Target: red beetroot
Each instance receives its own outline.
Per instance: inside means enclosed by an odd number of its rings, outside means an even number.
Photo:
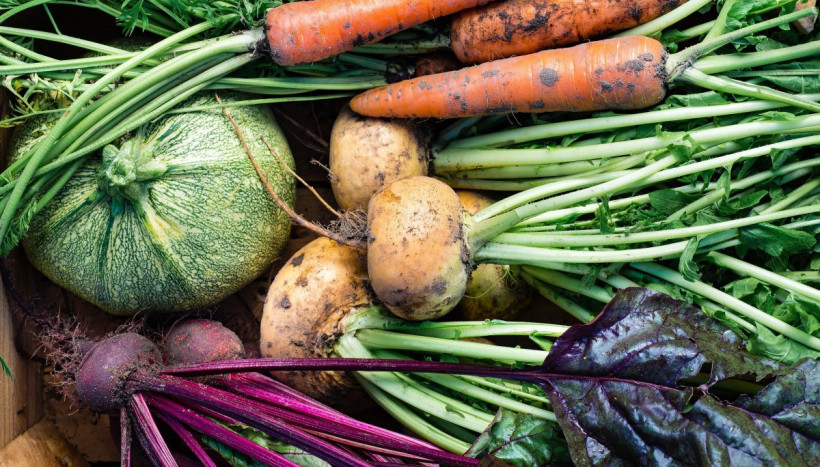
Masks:
[[[122,333],[96,343],[84,357],[76,377],[76,391],[80,399],[94,411],[116,414],[129,398],[125,390],[128,375],[140,369],[160,366],[162,362],[162,354],[156,345],[146,337],[135,333]]]
[[[205,319],[188,319],[175,324],[165,338],[165,348],[168,364],[188,364],[237,359],[243,358],[245,354],[243,343],[234,332],[216,321]]]

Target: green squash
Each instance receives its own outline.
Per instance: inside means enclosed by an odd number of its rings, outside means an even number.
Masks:
[[[34,217],[22,244],[31,263],[54,282],[112,314],[129,315],[142,311],[177,312],[213,305],[259,276],[274,260],[289,237],[291,221],[268,194],[251,163],[230,121],[220,109],[166,115],[89,158],[53,200]],[[294,162],[285,138],[269,109],[261,106],[232,108],[230,112],[242,131],[258,164],[281,199],[292,206],[295,196],[295,182],[262,142],[263,136],[291,167]],[[19,128],[11,147],[12,158],[22,156],[54,123],[33,119]],[[182,103],[181,107],[217,104],[211,93],[201,93]],[[223,102],[242,98],[237,94],[221,93]]]

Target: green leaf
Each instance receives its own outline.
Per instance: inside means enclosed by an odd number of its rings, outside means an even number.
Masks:
[[[649,193],[650,204],[652,208],[665,215],[671,214],[688,205],[699,198],[701,196],[681,192],[669,189],[663,189]]]
[[[614,233],[614,227],[612,224],[612,220],[611,211],[609,205],[610,195],[605,195],[601,197],[601,201],[595,213],[598,223],[600,232],[604,234]]]
[[[1,356],[0,359],[0,368],[1,366],[3,371],[13,382],[13,376],[10,368],[6,362]]]
[[[761,250],[774,257],[777,257],[803,251],[810,250],[815,246],[816,241],[814,236],[808,233],[802,231],[789,229],[765,223],[739,229],[739,239],[742,245],[748,248]]]
[[[330,467],[328,463],[295,447],[270,438],[263,432],[252,427],[244,425],[228,425],[219,423],[253,442],[269,450],[273,450],[293,462],[303,467]],[[265,465],[207,436],[202,436],[202,442],[215,451],[233,467],[261,467]]]
[[[716,210],[719,215],[724,216],[730,216],[735,214],[738,212],[758,205],[763,198],[769,193],[765,190],[761,190],[743,196],[738,199],[724,200],[720,200],[716,205]]]
[[[501,409],[489,426],[477,439],[465,455],[473,457],[482,457],[489,456],[506,462],[510,465],[521,467],[556,465],[572,465],[566,443],[557,424],[529,415]]]
[[[688,242],[679,259],[678,270],[683,277],[690,281],[697,281],[701,276],[698,266],[693,260],[693,258],[698,247],[699,239],[693,237]]]
[[[820,359],[820,353],[805,346],[793,340],[780,335],[776,335],[766,327],[757,324],[757,334],[751,337],[747,344],[747,349],[754,354],[758,355],[762,355],[785,364],[792,364],[804,358],[809,357],[815,359]]]

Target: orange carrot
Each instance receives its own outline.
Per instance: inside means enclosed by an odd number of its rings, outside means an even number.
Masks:
[[[265,30],[273,60],[283,66],[309,63],[332,56],[364,44],[375,42],[389,35],[435,18],[455,13],[461,10],[485,4],[490,0],[315,0],[287,3],[268,11],[265,23]]]
[[[463,63],[478,63],[511,56],[528,54],[550,48],[561,47],[606,36],[616,32],[634,27],[656,18],[682,4],[685,0],[505,0],[461,12],[452,20],[451,33],[452,50]]]
[[[365,116],[412,118],[434,117],[451,118],[506,112],[589,111],[608,109],[636,109],[648,107],[661,101],[666,93],[665,51],[659,41],[642,36],[632,36],[586,43],[564,49],[546,51],[489,62],[455,71],[420,77],[369,90],[354,97],[350,105],[353,110]]]

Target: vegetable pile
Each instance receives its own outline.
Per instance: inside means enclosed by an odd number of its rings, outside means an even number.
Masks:
[[[131,465],[133,437],[154,465],[595,465],[648,464],[809,465],[819,458],[820,258],[820,90],[815,6],[803,0],[756,0],[570,3],[517,0],[372,1],[294,0],[200,2],[185,0],[71,2],[114,18],[127,34],[148,34],[131,43],[104,44],[62,33],[53,11],[65,2],[0,0],[0,80],[15,113],[0,124],[19,126],[0,180],[0,255],[22,243],[32,264],[61,286],[113,315],[184,311],[199,314],[260,276],[270,287],[256,290],[261,321],[258,358],[246,358],[246,345],[226,327],[205,318],[175,322],[159,345],[130,328],[97,341],[66,322],[30,310],[12,289],[11,293],[36,326],[61,385],[94,411],[121,415],[121,464]],[[295,160],[267,104],[337,98],[340,110],[327,140],[302,129],[328,156],[329,186],[342,212],[321,200],[336,220],[327,227],[309,222],[295,210]],[[320,235],[264,276],[288,240],[291,221]],[[404,435],[355,419],[377,406],[413,435]],[[52,31],[11,26],[21,15],[44,13]],[[533,296],[566,315],[531,317]],[[53,57],[43,42],[71,46],[80,58]]]

